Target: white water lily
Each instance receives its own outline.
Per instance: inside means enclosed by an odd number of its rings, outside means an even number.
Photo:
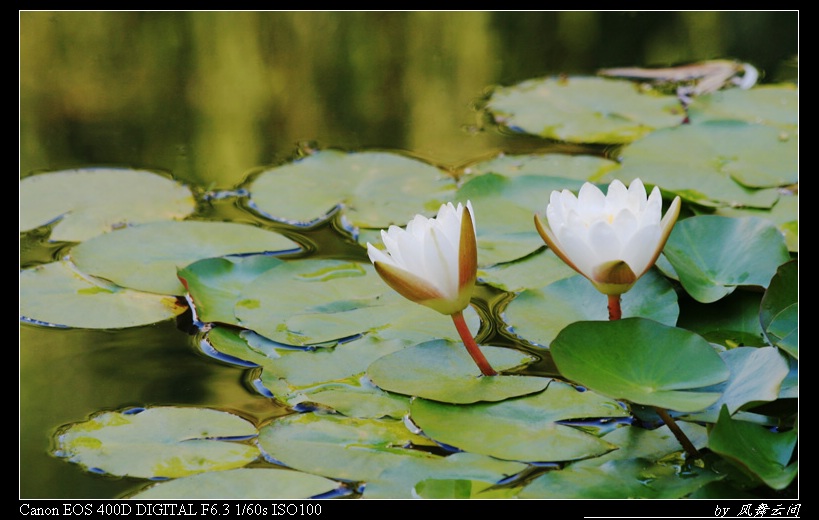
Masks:
[[[407,224],[406,229],[394,225],[380,232],[385,250],[379,249],[367,242],[368,255],[379,275],[395,291],[410,300],[451,316],[466,348],[484,375],[497,374],[483,355],[468,330],[463,315],[463,310],[469,305],[477,276],[477,254],[476,233],[471,202],[467,201],[466,205],[459,203],[456,208],[452,203],[442,205],[435,219],[417,215]]]
[[[472,206],[469,201],[465,206],[459,203],[457,207],[450,203],[442,205],[436,218],[428,218],[418,214],[407,224],[406,229],[393,225],[386,231],[381,231],[385,252],[368,243],[368,254],[378,273],[387,284],[399,293],[410,300],[432,308],[444,314],[450,315],[465,309],[470,301],[476,279],[477,267],[477,250]]]
[[[610,296],[622,294],[629,290],[639,278],[653,266],[661,252],[679,215],[680,198],[676,197],[662,219],[662,200],[659,188],[655,186],[648,197],[641,179],[634,179],[628,188],[619,180],[615,180],[609,185],[606,195],[593,183],[584,183],[576,197],[570,190],[552,191],[546,211],[546,222],[535,216],[536,228],[547,245],[567,264],[591,281],[599,291]]]

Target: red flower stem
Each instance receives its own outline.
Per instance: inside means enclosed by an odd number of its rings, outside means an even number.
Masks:
[[[491,366],[488,361],[480,350],[469,330],[461,311],[452,314],[452,318],[458,332],[468,352],[481,371],[484,376],[493,376],[498,374]]]
[[[700,454],[693,444],[665,409],[659,407],[655,407],[656,412],[672,432],[688,454],[695,459],[700,458]]]
[[[609,320],[617,320],[621,319],[622,314],[621,309],[621,297],[618,293],[618,295],[608,295],[608,302]]]

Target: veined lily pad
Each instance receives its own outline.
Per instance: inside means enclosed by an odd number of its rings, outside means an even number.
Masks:
[[[547,347],[564,327],[574,322],[588,320],[608,320],[607,299],[585,278],[579,274],[553,282],[544,288],[524,290],[509,303],[503,313],[503,318],[514,334],[534,344]],[[631,290],[621,296],[621,306],[624,317],[642,316],[669,325],[676,324],[679,311],[676,294],[670,283],[652,269],[639,279]]]
[[[689,420],[716,423],[722,406],[727,406],[729,413],[733,414],[742,408],[776,400],[780,394],[780,388],[789,371],[788,362],[785,355],[774,347],[738,347],[721,353],[720,355],[730,371],[731,375],[724,387],[719,400],[704,411],[688,416]]]
[[[781,193],[775,205],[771,209],[722,207],[715,210],[712,214],[730,217],[757,217],[770,220],[775,224],[785,237],[786,244],[790,252],[798,253],[798,231],[799,199],[798,194],[786,191]]]
[[[241,468],[229,470],[205,473],[156,484],[127,498],[145,500],[191,499],[196,500],[234,499],[247,500],[294,499],[307,499],[338,489],[340,484],[332,480],[319,476],[283,469],[253,468]],[[223,514],[230,504],[222,504],[215,510],[216,514]],[[228,509],[231,514],[235,514],[236,509]]]
[[[628,318],[623,320],[575,322],[562,330],[550,345],[552,357],[562,375],[569,379],[610,397],[627,400],[634,403],[686,412],[700,411],[715,403],[721,393],[705,388],[726,381],[730,375],[729,369],[707,341],[696,334],[643,318]]]
[[[243,292],[236,305],[235,313],[241,325],[275,341],[292,345],[312,345],[349,338],[362,334],[372,334],[383,340],[396,339],[418,342],[434,338],[457,338],[457,332],[451,319],[428,308],[405,299],[385,284],[370,263],[336,260],[309,259],[288,261],[283,265],[262,274]],[[471,330],[477,332],[480,322],[472,308],[466,308],[465,315]]]
[[[742,469],[754,475],[770,487],[778,490],[786,488],[796,476],[798,471],[798,462],[791,462],[791,458],[797,442],[797,428],[783,432],[774,432],[758,425],[732,419],[727,407],[723,407],[718,420],[709,438],[709,448],[729,460]]]
[[[463,202],[470,200],[475,211],[475,220],[477,231],[478,257],[479,265],[484,266],[516,260],[532,253],[543,246],[543,242],[537,232],[533,221],[535,213],[545,211],[552,190],[572,189],[577,191],[583,183],[581,181],[558,177],[550,177],[539,175],[528,175],[508,177],[495,173],[488,173],[470,178],[458,189],[456,200]]]
[[[696,300],[706,304],[715,301],[733,292],[739,285],[767,287],[778,266],[790,259],[782,234],[769,221],[753,217],[735,218],[716,216],[696,216],[677,222],[665,246],[664,254],[675,270],[684,289]]]
[[[419,493],[418,488],[430,479],[439,480],[465,480],[483,485],[495,484],[526,469],[527,465],[513,461],[507,461],[484,455],[465,452],[458,452],[445,457],[433,458],[408,458],[397,465],[386,469],[376,478],[368,481],[364,490],[363,498],[382,499],[418,498],[423,492]],[[476,498],[488,498],[486,494],[479,494]]]
[[[798,316],[798,262],[794,260],[780,266],[771,280],[760,306],[760,321],[770,342],[798,360]]]
[[[511,375],[481,376],[480,371],[462,343],[443,340],[433,340],[386,355],[373,362],[367,370],[368,377],[377,385],[387,391],[446,402],[463,404],[481,401],[497,401],[542,390],[550,383],[547,378]],[[496,347],[481,347],[482,351],[491,365],[498,371],[517,367],[533,361],[533,357],[511,349]]]
[[[533,175],[563,178],[581,181],[592,181],[611,171],[615,170],[620,167],[618,163],[606,158],[588,155],[573,155],[554,153],[548,154],[500,155],[492,159],[472,164],[465,169],[466,175],[475,176],[490,173],[498,174],[510,178]]]
[[[478,275],[481,282],[509,292],[519,292],[528,288],[540,288],[562,279],[571,277],[578,274],[562,260],[557,257],[552,250],[543,246],[542,250],[516,261],[498,264],[479,270]]]
[[[796,131],[798,124],[798,86],[790,84],[779,84],[758,86],[752,89],[728,89],[715,92],[709,95],[696,97],[689,107],[689,114],[691,122],[695,124],[711,120],[737,119],[751,123],[761,123],[777,127],[785,131]]]
[[[259,444],[269,456],[289,467],[305,472],[348,481],[365,481],[377,478],[382,471],[399,464],[409,458],[440,458],[425,451],[406,448],[412,444],[418,446],[429,446],[431,442],[421,436],[411,433],[400,420],[382,419],[359,419],[323,414],[304,413],[282,417],[273,421],[260,430]]]
[[[762,296],[758,291],[736,291],[715,302],[709,303],[700,303],[695,300],[688,298],[683,299],[677,326],[697,333],[710,342],[732,348],[740,346],[763,347],[767,345],[760,322],[760,302]]]
[[[183,283],[194,303],[198,319],[204,322],[236,323],[237,319],[234,314],[234,306],[243,289],[262,273],[279,265],[284,261],[274,257],[263,255],[253,255],[245,257],[224,257],[203,259],[177,271],[178,277]]]
[[[425,435],[435,440],[469,452],[482,454],[508,460],[527,461],[566,461],[598,456],[617,447],[579,429],[557,423],[561,421],[575,418],[624,417],[629,413],[616,402],[589,391],[581,392],[570,385],[556,380],[547,380],[548,386],[543,392],[495,403],[480,403],[468,405],[457,405],[416,398],[411,403],[410,416],[414,423],[420,427]]]
[[[606,79],[594,77],[560,77],[528,80],[510,87],[495,89],[486,107],[498,123],[513,130],[557,140],[579,143],[630,143],[659,128],[680,125],[685,117],[677,97],[640,92],[634,84],[628,81]]]
[[[645,459],[616,459],[597,465],[571,465],[564,469],[545,473],[535,479],[518,494],[518,498],[543,499],[615,499],[634,498],[659,499],[682,498],[708,484],[723,478],[720,474],[693,466],[683,473],[677,464],[665,464]]]
[[[56,261],[20,271],[20,317],[30,322],[56,326],[96,329],[112,329],[132,327],[164,321],[175,317],[187,310],[187,306],[175,297],[130,290],[81,273],[67,261]]]
[[[245,466],[259,456],[259,450],[255,446],[235,441],[256,436],[257,430],[253,424],[230,413],[200,408],[157,407],[147,409],[138,413],[108,412],[100,414],[85,422],[72,424],[57,435],[57,455],[72,462],[113,475],[146,478],[178,478],[205,472],[231,469]]]
[[[185,290],[177,277],[177,270],[201,259],[220,256],[270,252],[280,252],[299,248],[297,244],[282,235],[253,226],[226,222],[180,221],[151,223],[126,228],[95,237],[73,248],[71,252],[71,258],[83,272],[108,279],[124,287],[162,294],[184,295]]]
[[[771,209],[779,197],[776,187],[792,184],[798,181],[798,143],[795,134],[783,140],[780,130],[764,125],[756,125],[733,121],[716,121],[695,125],[689,125],[657,131],[624,149],[621,156],[622,168],[603,177],[607,181],[617,178],[628,185],[635,177],[647,184],[660,186],[663,190],[679,195],[685,200],[705,206],[741,206]]]
[[[26,177],[20,181],[20,232],[57,221],[50,238],[55,241],[81,241],[126,225],[165,220],[182,219],[194,211],[195,203],[190,189],[171,179],[150,171],[113,168],[90,168],[53,172]]]
[[[442,204],[449,201],[454,190],[454,179],[433,165],[395,153],[379,152],[346,153],[334,150],[322,150],[294,162],[264,171],[252,181],[249,188],[251,201],[255,208],[270,218],[302,225],[319,220],[340,203],[345,217],[352,226],[381,229],[393,224],[404,225],[418,213],[433,217]]]

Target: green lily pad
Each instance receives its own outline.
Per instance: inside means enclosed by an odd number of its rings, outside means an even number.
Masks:
[[[783,432],[775,432],[761,426],[741,421],[732,420],[727,408],[723,406],[718,420],[711,433],[709,440],[710,449],[724,457],[740,468],[756,476],[768,486],[777,490],[785,489],[798,474],[798,461],[790,462],[798,437],[796,428]]]
[[[627,184],[637,177],[648,185],[659,185],[663,190],[678,195],[683,199],[703,206],[772,208],[780,196],[776,188],[798,182],[798,145],[796,135],[783,140],[779,129],[763,125],[755,125],[734,121],[716,121],[695,125],[686,125],[675,128],[659,130],[625,148],[621,155],[622,168],[603,177],[607,182],[616,178]]]
[[[137,413],[108,412],[97,415],[87,421],[73,424],[58,433],[56,438],[57,450],[55,454],[77,464],[112,475],[145,478],[178,478],[209,471],[227,470],[245,466],[259,457],[259,448],[235,440],[255,437],[257,433],[255,426],[244,419],[230,413],[201,408],[154,407]]]
[[[623,320],[577,322],[565,327],[550,345],[552,357],[561,373],[569,379],[610,397],[627,400],[634,403],[686,412],[700,411],[715,403],[721,394],[704,388],[727,380],[730,375],[729,369],[707,341],[696,334],[643,318],[628,318]]]
[[[489,499],[514,498],[518,491],[513,488],[493,488],[493,484],[481,481],[462,479],[424,479],[414,486],[415,496],[424,499],[468,499],[472,498]]]
[[[533,253],[544,245],[534,225],[534,214],[545,210],[552,190],[572,189],[577,191],[583,183],[578,180],[538,175],[527,175],[508,177],[495,173],[488,173],[470,178],[458,189],[456,200],[465,203],[470,200],[474,209],[477,231],[478,259],[480,267],[516,260]]]
[[[790,84],[760,85],[752,89],[727,89],[718,91],[708,95],[695,97],[689,108],[689,117],[691,122],[695,124],[712,120],[736,119],[751,123],[760,123],[778,127],[785,131],[796,131],[798,124],[798,86]]]
[[[306,499],[334,491],[341,486],[338,482],[319,476],[283,469],[255,468],[240,468],[231,470],[210,472],[177,479],[153,485],[128,497],[132,499],[145,500],[163,500],[184,498],[195,500],[233,499],[250,500],[291,499]],[[214,514],[235,514],[236,508],[227,504],[219,504],[215,510],[206,509]]]
[[[361,378],[366,380],[358,384],[336,383],[330,383],[319,385],[313,389],[301,391],[299,398],[292,399],[287,403],[292,406],[306,403],[350,417],[363,418],[386,418],[401,419],[409,412],[409,397],[386,392],[371,383],[367,384],[366,378]]]
[[[753,217],[735,218],[716,216],[696,216],[677,222],[665,246],[664,253],[667,259],[673,266],[684,289],[695,299],[703,303],[714,302],[733,292],[739,286],[755,286],[766,287],[780,265],[790,259],[783,236],[771,222]]]
[[[479,270],[478,275],[480,282],[510,292],[519,292],[529,288],[538,288],[546,286],[556,281],[574,276],[578,273],[556,256],[553,251],[544,246],[540,251],[516,261],[493,265]]]
[[[412,401],[410,411],[411,420],[422,429],[425,435],[435,440],[469,452],[487,455],[506,460],[529,461],[565,461],[598,456],[617,447],[577,428],[557,423],[564,419],[626,417],[629,413],[616,402],[589,391],[581,392],[570,385],[556,380],[546,380],[550,383],[543,392],[495,403],[482,403],[467,405],[451,404],[417,398]]]
[[[489,456],[465,452],[457,452],[445,457],[431,458],[408,458],[396,465],[381,472],[378,477],[367,482],[363,494],[363,498],[378,499],[393,499],[416,498],[420,496],[418,487],[429,480],[464,480],[473,483],[471,489],[483,489],[483,485],[493,485],[526,469],[527,465],[518,462],[501,460]],[[480,493],[476,498],[488,498],[487,493]]]
[[[771,278],[769,286],[762,299],[760,307],[760,321],[767,337],[772,344],[782,349],[798,360],[798,262],[793,260],[778,267],[775,275]]]
[[[579,274],[554,282],[542,288],[524,290],[508,304],[502,315],[504,320],[515,335],[531,343],[545,347],[549,346],[561,330],[571,323],[588,320],[608,320],[607,297],[601,293],[585,278]],[[633,288],[621,296],[621,308],[624,317],[642,316],[669,325],[676,324],[679,311],[676,293],[670,283],[652,269],[639,279]]]
[[[178,270],[178,278],[182,281],[193,301],[199,321],[208,322],[235,323],[234,307],[243,289],[262,273],[279,265],[284,261],[274,257],[263,255],[254,255],[245,257],[227,257],[209,258],[194,262],[186,267]]]
[[[20,181],[20,232],[55,222],[50,239],[56,241],[83,241],[100,234],[128,225],[157,221],[183,219],[195,210],[195,202],[189,188],[169,178],[151,171],[114,168],[88,168],[53,172],[26,177]]]
[[[703,411],[686,417],[690,420],[713,423],[717,422],[722,406],[727,406],[729,413],[733,414],[744,407],[752,407],[759,404],[776,400],[779,396],[781,386],[789,372],[788,362],[785,355],[774,347],[739,347],[720,353],[731,374],[718,401]]]
[[[768,208],[719,207],[712,214],[730,217],[758,217],[772,221],[784,235],[787,247],[790,252],[798,253],[798,229],[799,201],[798,193],[782,191],[774,207]]]
[[[267,217],[277,220],[302,225],[321,220],[336,206],[341,205],[343,214],[350,224],[356,227],[381,229],[393,224],[404,225],[418,213],[433,217],[442,204],[449,201],[455,188],[453,179],[435,166],[407,156],[388,152],[365,152],[347,153],[335,150],[322,150],[294,162],[263,171],[249,185],[252,206]]]
[[[242,366],[255,366],[263,369],[259,377],[259,382],[279,400],[290,406],[308,404],[332,409],[336,412],[355,417],[402,417],[408,406],[406,397],[387,393],[376,387],[364,377],[367,366],[378,358],[406,347],[409,343],[398,340],[383,341],[369,335],[355,340],[338,344],[334,348],[296,349],[268,341],[271,345],[259,346],[265,339],[257,337],[250,331],[239,331],[219,326],[211,328],[204,340],[226,361]]]
[[[566,142],[615,144],[632,142],[659,128],[680,125],[684,118],[684,114],[679,102],[674,96],[664,96],[653,93],[641,93],[635,85],[629,81],[605,79],[594,77],[557,77],[528,80],[510,87],[495,89],[485,107],[498,123],[512,130]]]
[[[367,375],[376,385],[390,392],[461,404],[483,401],[497,401],[542,390],[550,383],[547,378],[511,375],[481,376],[480,370],[469,355],[462,343],[443,340],[433,340],[400,350],[376,359],[367,370]],[[531,356],[515,350],[499,347],[481,347],[482,351],[493,368],[498,371],[518,367],[534,360]]]
[[[71,258],[81,270],[90,274],[108,279],[124,287],[162,294],[185,295],[185,290],[177,276],[177,270],[201,259],[221,256],[291,250],[298,247],[296,243],[279,234],[253,226],[227,222],[181,221],[151,223],[126,228],[95,237],[73,248],[71,252]]]
[[[583,466],[594,467],[611,460],[640,459],[669,462],[676,460],[680,462],[684,461],[684,451],[679,441],[667,425],[652,429],[648,429],[636,426],[621,426],[604,435],[602,439],[619,448],[593,459],[585,459],[572,464],[576,467]],[[677,425],[696,448],[701,449],[707,447],[708,439],[707,427],[697,424],[678,420]]]
[[[94,329],[115,329],[133,327],[155,323],[173,318],[187,310],[187,306],[175,297],[130,290],[81,273],[70,262],[58,261],[20,271],[20,317],[26,321],[44,325]]]
[[[273,458],[287,466],[298,470],[331,478],[350,481],[366,481],[377,478],[385,469],[396,466],[408,458],[440,458],[423,450],[412,449],[405,446],[430,446],[430,441],[407,430],[402,421],[387,419],[362,419],[323,414],[304,413],[282,417],[271,422],[260,430],[259,441],[261,448]]]
[[[645,459],[623,459],[610,461],[596,466],[573,465],[561,470],[547,472],[533,480],[518,494],[518,498],[539,499],[624,499],[628,498],[661,499],[682,498],[708,484],[723,478],[720,474],[693,466],[683,473],[676,464],[664,464]]]
[[[680,317],[676,326],[698,333],[710,342],[732,348],[740,346],[763,347],[769,344],[764,338],[759,318],[761,295],[758,291],[736,291],[715,302],[709,303],[701,303],[687,297],[681,301]]]
[[[289,261],[260,275],[241,295],[236,304],[235,312],[239,325],[253,330],[265,337],[281,343],[300,346],[313,345],[349,338],[362,334],[372,334],[383,340],[396,339],[417,342],[435,338],[457,338],[457,330],[449,317],[405,299],[392,289],[380,278],[371,264],[340,260],[307,259]],[[471,330],[477,331],[480,322],[475,311],[468,307],[464,313]]]
[[[494,158],[469,165],[463,173],[472,176],[478,176],[483,174],[492,173],[511,178],[522,176],[542,176],[566,178],[581,181],[592,181],[611,171],[615,170],[620,167],[618,162],[601,157],[588,155],[573,155],[554,153],[548,154],[531,154],[513,155],[501,154]]]

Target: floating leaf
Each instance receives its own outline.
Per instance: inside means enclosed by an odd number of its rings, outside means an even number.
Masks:
[[[771,278],[769,286],[762,299],[760,307],[760,321],[766,335],[773,345],[779,347],[798,360],[798,262],[793,260],[778,267],[775,275]]]
[[[790,259],[783,237],[769,221],[752,217],[734,218],[715,216],[696,216],[677,222],[664,249],[665,256],[673,266],[685,290],[699,302],[708,303],[716,301],[731,293],[739,286],[756,286],[767,287],[778,266]]]
[[[427,446],[431,443],[422,437],[408,431],[402,421],[387,419],[361,419],[322,414],[306,413],[286,416],[275,420],[260,430],[259,443],[263,450],[276,460],[292,468],[330,478],[352,481],[365,481],[376,478],[384,470],[397,465],[409,458],[438,458],[438,456],[424,451],[406,448],[411,445]]]
[[[760,123],[777,127],[785,131],[796,131],[798,124],[798,86],[790,84],[778,84],[774,85],[762,85],[748,90],[736,89],[729,89],[713,93],[709,95],[696,97],[689,106],[689,117],[691,122],[697,124],[712,120],[736,119],[751,123]]]
[[[571,323],[588,320],[608,320],[607,299],[588,280],[579,274],[554,282],[540,289],[528,289],[523,291],[509,303],[503,313],[503,319],[517,336],[537,345],[548,346],[562,329]],[[628,317],[640,316],[670,325],[676,324],[679,311],[676,294],[670,283],[651,269],[638,280],[631,290],[621,296],[621,305],[623,316]]]
[[[781,386],[789,371],[787,359],[778,349],[771,347],[739,347],[720,353],[731,374],[718,401],[705,410],[689,417],[687,419],[712,423],[717,422],[722,405],[727,406],[729,413],[733,414],[744,407],[752,407],[759,404],[776,400],[779,396]]]
[[[786,488],[796,476],[798,471],[798,462],[790,462],[797,440],[797,429],[781,432],[775,432],[755,424],[732,420],[727,407],[723,407],[709,438],[709,448],[744,470],[756,476],[773,489],[780,490]]]
[[[629,81],[614,80],[592,77],[571,77],[567,78],[547,78],[528,80],[514,86],[495,89],[486,106],[497,122],[513,130],[556,140],[580,143],[630,143],[659,128],[679,125],[684,119],[683,111],[676,97],[642,93]]]
[[[450,404],[416,398],[411,402],[410,417],[423,431],[425,435],[435,440],[469,452],[493,456],[501,459],[523,461],[564,461],[598,456],[617,447],[579,429],[557,423],[564,420],[577,418],[624,417],[629,413],[616,402],[589,391],[581,392],[569,385],[555,380],[548,380],[550,385],[543,391],[535,394],[496,403],[482,403],[467,405]]]
[[[623,320],[576,322],[564,328],[550,346],[553,359],[561,373],[569,379],[605,395],[639,404],[689,412],[702,410],[716,402],[721,394],[703,388],[724,382],[730,375],[729,370],[710,344],[697,335],[685,330],[668,326],[643,318],[628,318]]]
[[[431,458],[407,458],[398,464],[383,471],[374,479],[367,481],[362,498],[383,499],[419,498],[418,485],[431,479],[440,480],[467,480],[476,484],[481,488],[486,484],[497,484],[502,480],[525,470],[528,466],[517,462],[500,460],[489,456],[465,452],[457,452],[445,457]],[[478,498],[486,498],[486,494],[482,493]]]
[[[622,168],[603,177],[607,182],[616,178],[627,184],[637,177],[647,184],[659,186],[665,191],[679,195],[685,200],[705,206],[743,206],[770,209],[777,201],[779,195],[775,187],[792,184],[798,181],[798,144],[795,136],[783,140],[779,130],[765,125],[755,125],[734,121],[716,121],[697,125],[686,125],[675,128],[659,130],[625,148],[621,155]]]
[[[380,357],[369,366],[366,374],[375,384],[385,390],[411,396],[417,396],[452,403],[471,403],[479,401],[497,401],[542,390],[550,383],[547,378],[510,375],[482,376],[462,343],[443,340],[432,340]],[[516,350],[497,347],[482,347],[481,350],[495,369],[500,371],[520,366],[535,360],[530,356]]]
[[[787,192],[780,192],[779,198],[774,206],[768,209],[764,208],[745,208],[721,207],[716,209],[713,214],[730,217],[757,217],[769,220],[775,224],[783,234],[789,251],[798,253],[798,225],[799,205],[798,193],[791,193]]]
[[[404,299],[382,281],[370,263],[338,260],[307,259],[290,261],[257,277],[252,285],[243,292],[236,305],[235,313],[240,324],[272,340],[291,345],[311,345],[351,338],[363,334],[375,334],[382,340],[395,339],[418,342],[434,338],[457,338],[457,332],[450,318]],[[472,308],[466,308],[465,315],[471,329],[478,331],[479,319]]]
[[[683,473],[676,464],[664,464],[645,459],[624,459],[610,461],[596,466],[572,465],[562,470],[550,471],[536,478],[518,494],[518,498],[545,499],[616,499],[634,498],[659,499],[682,498],[709,483],[721,479],[722,475],[692,466]]]
[[[522,176],[540,176],[570,179],[581,181],[592,181],[606,173],[619,168],[619,163],[602,157],[587,155],[574,155],[554,153],[548,154],[533,154],[511,155],[502,154],[492,159],[472,164],[465,169],[466,175],[475,176],[490,173],[498,174],[510,178]]]
[[[249,422],[232,414],[215,410],[198,408],[156,407],[135,413],[111,412],[102,413],[85,422],[73,424],[59,433],[56,439],[57,455],[87,468],[104,472],[112,475],[145,478],[174,478],[188,476],[208,471],[226,470],[245,466],[259,456],[259,450],[254,446],[231,440],[255,437],[258,430]]]
[[[676,326],[698,333],[711,343],[719,344],[729,348],[741,346],[763,347],[769,345],[764,339],[762,329],[759,322],[759,312],[761,293],[754,291],[736,291],[713,303],[700,303],[689,298],[684,298],[681,304],[680,317]]]
[[[533,221],[535,213],[545,211],[552,190],[572,189],[578,190],[583,182],[565,178],[536,175],[517,176],[512,178],[494,173],[488,173],[468,179],[459,189],[455,199],[464,203],[469,200],[475,210],[479,265],[484,266],[516,260],[532,253],[543,246],[543,242],[537,232]]]
[[[82,271],[108,279],[124,287],[162,294],[184,295],[185,290],[177,277],[177,270],[201,259],[221,256],[293,250],[298,245],[279,234],[253,226],[226,222],[183,221],[179,222],[162,222],[133,226],[95,237],[73,248],[70,257]]]
[[[482,481],[462,479],[424,479],[416,484],[414,491],[416,497],[424,499],[468,499],[472,498],[485,499],[491,499],[514,498],[517,492],[515,488],[493,488],[492,484]]]
[[[601,438],[619,448],[595,458],[575,462],[572,466],[596,466],[610,460],[643,459],[670,462],[676,458],[681,461],[684,453],[679,441],[666,425],[651,430],[637,426],[624,425],[616,428]],[[697,449],[707,448],[708,434],[706,427],[694,423],[679,421],[678,426]]]
[[[368,152],[346,153],[334,150],[322,150],[294,162],[264,171],[250,183],[250,198],[254,207],[269,218],[303,225],[322,219],[334,207],[341,204],[344,216],[353,226],[382,229],[392,224],[404,225],[418,213],[433,217],[441,204],[449,201],[454,190],[454,180],[435,166],[407,156],[388,152]]]
[[[249,500],[294,499],[306,499],[334,491],[340,487],[339,483],[323,477],[282,469],[254,468],[240,468],[231,470],[210,472],[177,479],[167,482],[156,484],[128,497],[132,499],[145,500],[177,500],[181,498],[196,500],[234,499]],[[228,504],[220,504],[213,514],[224,514]],[[236,509],[229,509],[230,514],[236,513]]]
[[[181,219],[193,212],[195,205],[190,189],[166,177],[150,171],[113,168],[90,168],[53,172],[26,177],[20,181],[20,232],[57,221],[50,238],[55,241],[83,241],[94,236],[128,225],[165,220]]]
[[[235,323],[234,306],[242,291],[260,274],[281,264],[282,260],[267,255],[254,255],[245,257],[229,257],[209,258],[195,262],[184,268],[178,270],[178,276],[185,286],[194,303],[199,320],[205,322]]]
[[[58,261],[20,271],[20,316],[27,321],[47,325],[94,329],[117,329],[150,324],[174,318],[187,310],[187,306],[174,297],[142,292],[126,289],[81,273],[68,262]]]
[[[408,413],[409,407],[409,397],[386,392],[375,386],[371,383],[367,384],[366,378],[361,378],[366,380],[357,385],[340,383],[330,383],[319,385],[313,390],[301,391],[301,398],[291,399],[288,404],[292,406],[298,404],[303,405],[307,403],[329,409],[335,412],[349,417],[366,418],[387,418],[400,419]]]
[[[479,270],[478,275],[481,282],[509,292],[519,292],[528,288],[540,288],[562,279],[571,277],[578,273],[556,256],[552,250],[543,246],[542,250],[521,259],[511,262],[498,264]]]

